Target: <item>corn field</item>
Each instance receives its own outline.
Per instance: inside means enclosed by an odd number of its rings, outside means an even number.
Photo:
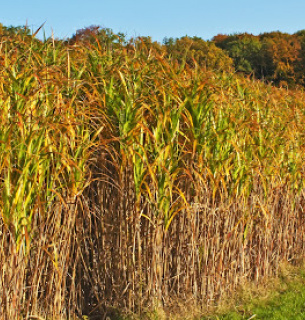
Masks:
[[[134,46],[113,46],[97,41],[91,45],[69,44],[52,40],[41,42],[30,36],[18,35],[13,39],[1,38],[0,51],[0,271],[0,319],[75,319],[85,315],[101,319],[116,312],[141,313],[156,307],[166,310],[190,305],[205,309],[248,280],[258,282],[277,273],[282,261],[296,261],[304,256],[305,247],[304,188],[305,121],[304,94],[301,90],[291,91],[273,87],[232,73],[190,67],[167,58],[142,44]]]

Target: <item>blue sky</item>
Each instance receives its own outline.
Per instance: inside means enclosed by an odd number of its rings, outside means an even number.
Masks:
[[[10,0],[2,1],[0,13],[0,22],[6,26],[11,25],[15,26],[27,24],[31,29],[37,29],[43,22],[47,22],[44,28],[47,36],[50,36],[52,28],[56,38],[70,37],[76,30],[87,26],[94,25],[110,28],[115,32],[124,32],[129,37],[140,36],[151,36],[154,40],[161,41],[165,37],[198,36],[207,40],[220,33],[228,34],[236,32],[246,32],[257,34],[264,32],[279,30],[283,32],[293,33],[305,28],[305,0],[200,0],[188,0],[184,1],[178,0],[156,0],[152,1],[128,0],[52,0],[48,1],[44,0]]]

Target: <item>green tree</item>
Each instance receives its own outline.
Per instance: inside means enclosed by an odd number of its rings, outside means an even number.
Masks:
[[[216,47],[213,42],[207,42],[202,39],[198,37],[188,37],[186,36],[178,39],[168,38],[167,37],[164,41],[168,57],[171,59],[176,61],[180,64],[186,63],[189,67],[195,67],[196,64],[202,69],[207,70],[224,70],[228,71],[232,69],[233,62],[231,58],[221,49]]]

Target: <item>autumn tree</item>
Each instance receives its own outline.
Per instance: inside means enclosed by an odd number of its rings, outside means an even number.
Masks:
[[[260,38],[263,44],[263,48],[272,61],[273,73],[272,78],[276,83],[281,84],[281,83],[288,84],[293,84],[298,82],[296,71],[297,66],[299,61],[299,55],[301,47],[300,41],[296,36],[285,33],[276,32],[260,34]]]
[[[304,86],[305,84],[305,30],[301,30],[297,32],[294,35],[298,40],[300,44],[300,48],[298,57],[297,62],[295,66],[295,70],[296,78],[298,79],[298,83]]]
[[[280,85],[283,84],[292,86],[300,82],[300,74],[296,71],[299,70],[301,44],[300,40],[301,34],[297,35],[290,35],[286,33],[276,32],[271,32],[256,36],[246,33],[227,36],[223,35],[217,35],[212,39],[216,46],[226,51],[231,58],[233,59],[236,71],[242,72],[247,74],[251,74],[257,78],[273,82]]]
[[[125,35],[122,33],[115,34],[110,28],[103,28],[99,26],[93,25],[91,26],[77,30],[75,34],[69,39],[69,43],[72,44],[82,43],[90,46],[94,45],[101,46],[108,50],[112,50],[113,48],[117,48],[126,43]]]

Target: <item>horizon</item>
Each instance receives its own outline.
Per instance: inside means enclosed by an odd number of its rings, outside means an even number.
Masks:
[[[184,36],[199,37],[205,40],[209,40],[218,34],[232,34],[249,33],[255,35],[268,32],[278,31],[291,34],[305,29],[303,14],[305,10],[305,3],[298,0],[292,0],[288,3],[284,0],[269,0],[268,2],[261,0],[245,4],[242,0],[232,0],[229,4],[226,0],[210,1],[189,0],[187,4],[181,1],[168,0],[164,2],[157,0],[153,3],[137,0],[132,2],[120,0],[110,3],[94,0],[83,2],[79,0],[61,2],[63,1],[55,0],[51,3],[41,2],[34,0],[25,3],[21,0],[16,0],[12,3],[4,3],[0,15],[0,22],[5,26],[22,26],[26,25],[34,32],[45,22],[44,28],[38,33],[38,38],[42,39],[45,33],[46,38],[51,37],[53,32],[55,38],[60,39],[70,38],[78,30],[95,25],[111,29],[115,33],[121,33],[126,34],[127,38],[142,36],[150,36],[153,41],[162,42],[164,38],[180,38]]]
[[[43,23],[39,26],[35,25],[30,26],[28,23],[17,25],[11,25],[13,24],[8,25],[4,24],[0,21],[0,23],[5,27],[26,27],[30,29],[32,34],[37,33],[36,37],[41,40],[44,40],[44,36],[47,39],[53,37],[57,40],[65,40],[71,38],[75,35],[77,31],[88,28],[93,27],[98,27],[102,29],[107,29],[111,30],[115,34],[121,34],[125,35],[127,40],[132,38],[143,37],[150,37],[154,41],[161,43],[166,39],[171,39],[169,38],[178,39],[183,37],[187,37],[191,38],[196,37],[203,39],[205,41],[211,41],[215,36],[220,35],[225,35],[229,36],[236,35],[247,34],[255,36],[259,36],[263,34],[276,32],[280,32],[280,33],[292,35],[304,30],[305,32],[305,26],[303,29],[299,29],[291,32],[280,30],[275,30],[262,31],[258,33],[250,32],[251,31],[227,32],[219,33],[212,35],[208,38],[204,38],[200,36],[196,35],[191,35],[187,34],[178,36],[165,36],[161,39],[155,39],[150,35],[145,34],[145,35],[138,34],[136,35],[129,35],[125,32],[121,30],[116,32],[111,27],[98,25],[95,24],[87,25],[75,30],[72,34],[62,37],[58,37],[54,32],[52,28],[49,32],[46,32],[45,27],[44,28],[45,23]],[[37,32],[38,28],[40,30]]]

